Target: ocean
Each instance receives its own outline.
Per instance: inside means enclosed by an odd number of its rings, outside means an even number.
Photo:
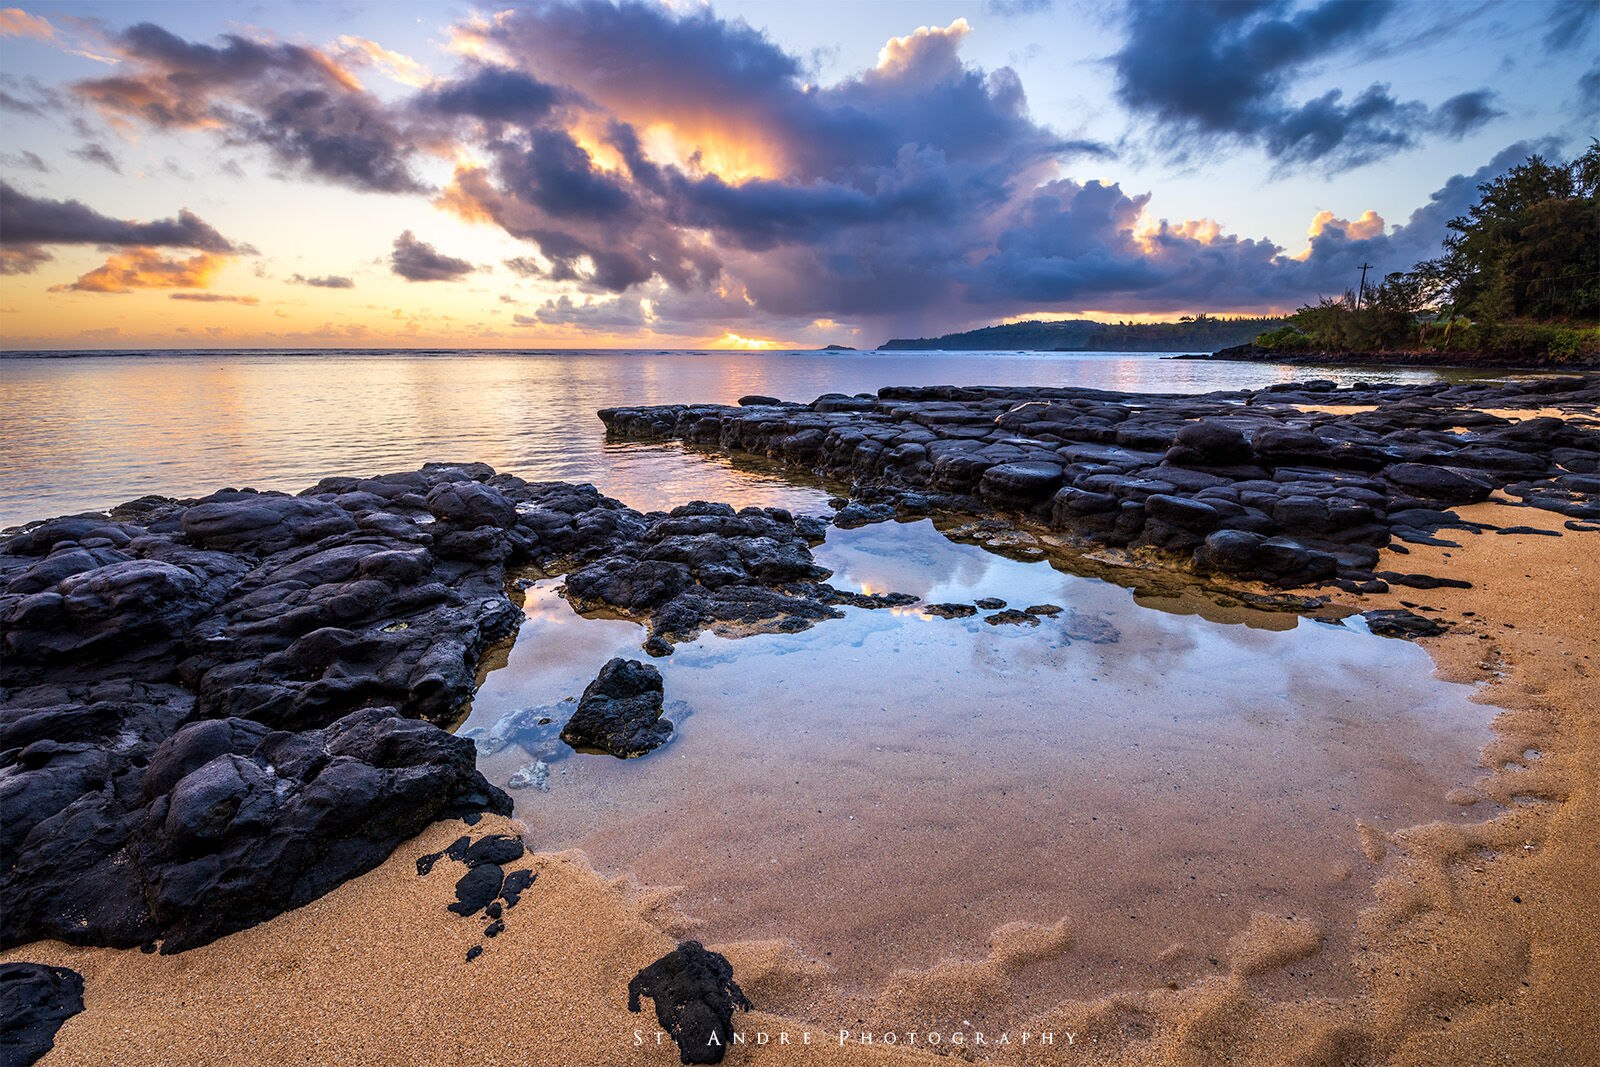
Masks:
[[[70,513],[103,509],[145,494],[196,497],[227,486],[298,492],[326,476],[375,474],[410,469],[430,461],[480,461],[529,479],[590,482],[634,507],[654,510],[700,497],[742,505],[811,506],[824,500],[817,490],[670,446],[608,445],[595,411],[608,406],[734,401],[752,393],[808,401],[825,392],[866,393],[888,385],[966,384],[1073,385],[1117,390],[1188,393],[1259,386],[1306,377],[1387,381],[1431,380],[1440,372],[1423,370],[1345,371],[1253,364],[1171,360],[1160,354],[1126,353],[716,351],[217,351],[7,354],[0,366],[0,527]]]

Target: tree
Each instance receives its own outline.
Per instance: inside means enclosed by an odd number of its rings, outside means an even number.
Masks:
[[[1583,155],[1569,163],[1552,163],[1535,154],[1503,176],[1479,186],[1480,198],[1465,214],[1449,221],[1443,256],[1417,266],[1429,285],[1458,312],[1493,322],[1515,317],[1554,318],[1590,318],[1600,315],[1600,141],[1596,140]]]

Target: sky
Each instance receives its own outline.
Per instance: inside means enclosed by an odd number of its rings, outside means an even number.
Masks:
[[[9,349],[254,347],[643,348],[874,346],[891,337],[926,336],[1025,318],[1171,319],[1183,315],[1282,312],[1356,285],[1363,262],[1383,275],[1437,254],[1449,220],[1474,202],[1477,186],[1533,153],[1571,159],[1600,131],[1600,3],[1590,0],[1498,3],[1385,0],[1153,0],[1123,5],[1042,0],[643,2],[600,0],[512,5],[400,2],[142,3],[126,0],[0,9],[0,344]]]

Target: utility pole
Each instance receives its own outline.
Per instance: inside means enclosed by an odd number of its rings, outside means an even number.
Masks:
[[[1358,289],[1355,305],[1355,310],[1359,310],[1365,286],[1365,279],[1367,271],[1374,266],[1367,263],[1360,264],[1362,272],[1360,286]]]

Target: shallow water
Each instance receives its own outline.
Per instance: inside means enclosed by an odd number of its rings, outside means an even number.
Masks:
[[[548,788],[512,791],[535,848],[581,848],[601,871],[683,889],[678,902],[704,942],[785,937],[833,969],[827,992],[798,992],[774,1009],[824,1019],[848,998],[881,990],[897,968],[926,969],[945,956],[982,958],[991,932],[1008,921],[1067,922],[1076,942],[1066,955],[1031,966],[1005,998],[977,1009],[991,1025],[1011,1023],[1029,1000],[1160,984],[1226,969],[1226,944],[1257,910],[1324,921],[1336,951],[1293,969],[1301,991],[1340,991],[1354,913],[1369,900],[1373,869],[1358,849],[1357,820],[1384,831],[1457,814],[1441,798],[1472,779],[1489,712],[1468,700],[1470,688],[1437,682],[1421,649],[1345,626],[1235,608],[1233,624],[1143,607],[1126,588],[949,541],[928,521],[833,531],[816,553],[840,588],[914,593],[930,603],[1000,596],[1016,608],[1049,602],[1067,611],[1034,627],[998,626],[905,610],[855,610],[800,634],[702,638],[660,661],[668,699],[689,705],[672,743],[639,761],[569,752],[550,760]],[[576,697],[607,657],[638,655],[644,630],[629,621],[579,619],[558,595],[559,579],[529,588],[525,622],[505,666],[488,674],[465,728],[486,729],[508,712]],[[479,762],[498,785],[531,757],[515,746]]]
[[[481,461],[531,479],[588,482],[640,509],[666,508],[697,497],[744,505],[818,506],[823,498],[770,475],[661,447],[607,444],[595,412],[605,406],[728,401],[754,393],[808,401],[823,393],[874,391],[885,385],[950,384],[1077,385],[1133,391],[1201,392],[1315,377],[1398,381],[1435,380],[1435,371],[1338,371],[1280,366],[1167,360],[1153,354],[1078,353],[562,352],[305,352],[195,352],[0,359],[0,526],[114,505],[144,494],[201,495],[229,485],[298,492],[326,476],[389,473],[433,461]]]

